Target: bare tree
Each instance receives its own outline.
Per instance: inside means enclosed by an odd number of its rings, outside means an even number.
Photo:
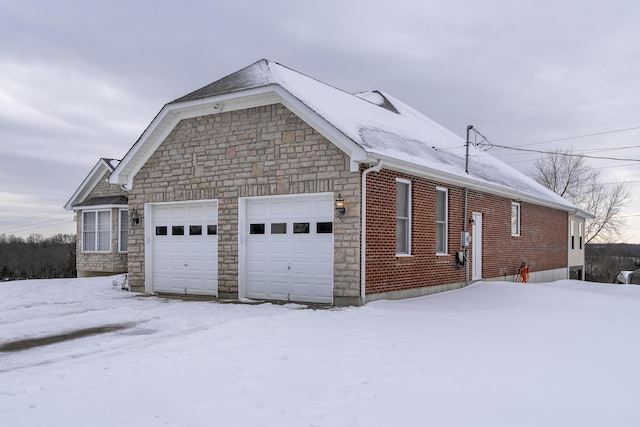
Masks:
[[[621,210],[630,200],[631,196],[624,181],[610,186],[604,184],[600,178],[600,171],[588,165],[585,158],[575,153],[571,150],[556,150],[539,159],[534,162],[534,170],[530,172],[530,176],[538,182],[568,200],[581,209],[595,215],[595,219],[587,219],[585,227],[585,242],[610,241],[619,236],[624,226],[624,221],[620,216]]]

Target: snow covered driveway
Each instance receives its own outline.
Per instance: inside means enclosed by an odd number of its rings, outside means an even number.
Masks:
[[[640,288],[567,281],[548,284],[478,283],[465,289],[404,301],[379,301],[360,308],[313,310],[297,305],[246,305],[170,300],[127,293],[112,285],[112,278],[0,282],[0,344],[92,328],[121,325],[122,329],[19,351],[0,352],[0,424],[4,426],[322,426],[635,426],[640,425]]]

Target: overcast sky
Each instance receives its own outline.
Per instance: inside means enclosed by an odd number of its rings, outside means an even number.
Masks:
[[[74,233],[73,213],[61,209],[100,157],[122,158],[164,104],[265,57],[349,92],[378,89],[390,93],[461,136],[470,123],[497,145],[517,146],[551,140],[563,140],[526,146],[537,150],[574,149],[588,154],[629,159],[625,161],[588,160],[592,166],[601,170],[604,182],[627,181],[632,192],[640,195],[640,163],[629,160],[640,159],[640,1],[543,1],[428,1],[208,1],[63,1],[0,0],[0,233],[20,235]],[[640,196],[626,207],[627,227],[622,241],[640,244]],[[501,149],[490,152],[521,171],[529,170],[536,155]],[[573,137],[613,131],[619,132],[580,138]]]

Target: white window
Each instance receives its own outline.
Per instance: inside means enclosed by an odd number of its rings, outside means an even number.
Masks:
[[[128,252],[128,223],[129,225],[128,216],[128,209],[121,209],[119,212],[119,252]]]
[[[437,187],[436,190],[436,254],[447,254],[448,250],[448,190],[445,188]]]
[[[571,221],[570,229],[571,239],[571,249],[575,249],[575,221]]]
[[[410,234],[411,226],[410,222],[411,218],[411,182],[405,180],[397,179],[396,184],[396,254],[401,255],[409,255],[411,246],[411,236]]]
[[[87,211],[83,212],[83,217],[82,250],[85,252],[109,252],[111,245],[111,210],[105,210],[103,211]]]
[[[579,249],[583,249],[583,225],[584,225],[581,221],[579,224]]]
[[[521,230],[520,217],[521,215],[520,210],[521,212],[520,204],[516,202],[512,202],[511,207],[511,236],[520,236]]]

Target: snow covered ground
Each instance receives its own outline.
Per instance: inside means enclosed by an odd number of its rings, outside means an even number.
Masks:
[[[0,284],[0,344],[94,327],[127,325],[121,330],[14,352],[0,352],[0,424],[4,426],[344,426],[640,426],[640,286],[598,284],[570,281],[545,284],[477,283],[465,289],[402,301],[377,301],[360,308],[310,310],[299,305],[248,305],[170,300],[127,293],[112,284],[113,278],[97,278],[8,282]]]

